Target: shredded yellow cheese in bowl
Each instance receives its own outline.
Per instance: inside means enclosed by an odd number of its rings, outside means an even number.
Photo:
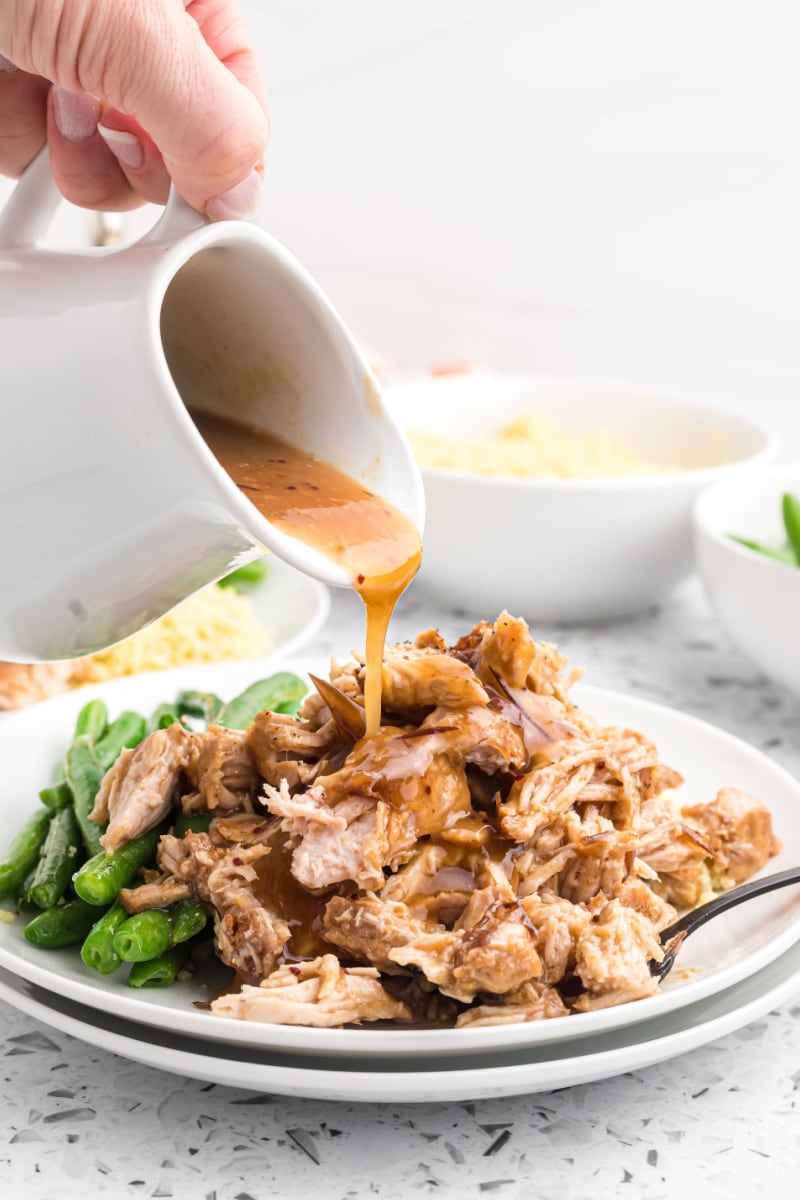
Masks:
[[[651,460],[609,435],[599,431],[580,433],[567,430],[540,412],[530,411],[501,426],[494,434],[480,438],[463,437],[411,428],[406,431],[417,459],[422,467],[439,468],[499,476],[529,476],[557,478],[598,478],[662,474],[674,469]]]

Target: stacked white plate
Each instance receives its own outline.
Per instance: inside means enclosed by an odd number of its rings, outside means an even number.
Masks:
[[[386,1028],[316,1029],[264,1025],[219,1018],[195,1005],[207,1002],[219,982],[202,975],[166,989],[140,992],[127,987],[123,973],[104,978],[85,969],[76,950],[41,951],[23,939],[23,917],[0,926],[0,997],[39,1020],[95,1045],[160,1069],[223,1084],[288,1095],[347,1100],[435,1101],[528,1093],[595,1080],[651,1064],[691,1050],[760,1017],[800,991],[800,893],[789,888],[754,900],[711,922],[688,940],[677,966],[657,996],[623,1006],[536,1023],[455,1030]],[[707,724],[645,701],[583,686],[578,701],[606,722],[639,729],[655,740],[665,761],[684,773],[686,802],[709,800],[722,785],[735,785],[761,798],[770,808],[783,849],[767,868],[775,871],[800,863],[800,784],[763,754]],[[231,697],[264,671],[251,663],[167,672],[132,678],[65,696],[0,720],[4,826],[10,839],[36,805],[36,795],[65,751],[78,709],[92,695],[104,696],[112,717],[126,707],[148,711],[183,688],[200,688]],[[268,669],[321,670],[317,663],[272,660]]]

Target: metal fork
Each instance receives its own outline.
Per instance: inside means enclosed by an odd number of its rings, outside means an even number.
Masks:
[[[688,912],[660,933],[660,940],[665,952],[662,962],[650,959],[650,972],[661,981],[668,975],[674,965],[676,957],[686,938],[714,917],[750,899],[790,885],[800,883],[800,867],[795,867],[778,873],[755,880],[717,896],[712,900]]]

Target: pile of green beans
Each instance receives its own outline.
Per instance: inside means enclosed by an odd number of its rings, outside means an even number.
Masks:
[[[128,985],[135,987],[162,987],[172,983],[190,956],[192,943],[207,930],[209,913],[205,905],[185,899],[167,908],[147,909],[129,916],[119,896],[122,889],[136,887],[143,869],[154,868],[160,837],[171,830],[177,837],[209,829],[210,813],[181,814],[107,854],[99,842],[104,829],[89,818],[103,777],[124,750],[133,750],[150,733],[178,721],[195,730],[213,724],[246,730],[260,710],[296,714],[307,687],[297,676],[282,672],[255,683],[226,703],[212,693],[183,691],[170,703],[160,704],[149,717],[127,710],[111,722],[103,700],[90,700],[81,710],[57,780],[38,793],[43,807],[30,818],[0,863],[0,900],[12,900],[20,910],[39,910],[23,929],[28,942],[46,950],[78,945],[84,966],[106,976],[129,963]]]
[[[779,546],[771,546],[752,539],[733,534],[727,534],[730,538],[746,548],[789,566],[800,567],[800,497],[786,492],[782,497],[781,509],[786,538],[784,544]]]

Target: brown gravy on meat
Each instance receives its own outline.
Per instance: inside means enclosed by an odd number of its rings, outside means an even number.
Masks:
[[[315,957],[330,952],[330,945],[324,941],[321,934],[325,907],[330,897],[316,895],[304,888],[291,873],[291,853],[288,834],[280,833],[271,840],[271,852],[256,864],[256,879],[253,884],[253,892],[263,905],[278,915],[290,926],[291,934],[281,956],[281,962]]]
[[[418,570],[421,559],[421,535],[412,521],[388,501],[314,455],[264,433],[197,410],[191,414],[197,428],[223,467],[255,506],[276,528],[316,549],[346,570],[366,608],[366,654],[365,703],[367,736],[376,733],[380,727],[383,647],[390,618],[399,597]]]

